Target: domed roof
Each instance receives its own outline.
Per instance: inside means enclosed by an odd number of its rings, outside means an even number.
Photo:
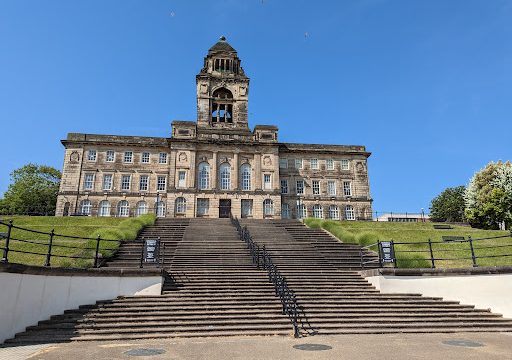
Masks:
[[[232,52],[236,53],[236,50],[227,42],[225,37],[221,36],[218,42],[211,47],[208,52]]]

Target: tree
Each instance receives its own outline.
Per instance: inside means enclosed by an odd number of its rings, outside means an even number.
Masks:
[[[28,164],[15,170],[10,174],[11,178],[11,183],[4,194],[4,198],[0,200],[0,213],[7,214],[51,215],[55,213],[57,196],[59,188],[61,175],[60,171],[52,167],[44,165]]]
[[[442,193],[437,196],[431,201],[430,212],[430,217],[432,221],[441,222],[464,222],[464,214],[465,204],[464,200],[465,186],[459,186],[457,187],[449,188],[445,189]]]
[[[504,163],[500,161],[496,163],[492,162],[488,164],[485,168],[479,171],[472,177],[464,195],[465,201],[465,214],[470,224],[475,227],[492,229],[503,228],[510,228],[512,221],[512,165],[509,161]]]

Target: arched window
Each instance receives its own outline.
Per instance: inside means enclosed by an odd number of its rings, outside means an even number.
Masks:
[[[99,203],[99,216],[105,217],[106,216],[110,216],[111,206],[109,201],[105,200],[104,200]]]
[[[219,186],[221,190],[230,190],[231,186],[231,175],[230,177],[231,168],[229,163],[223,163],[220,167]]]
[[[263,203],[263,207],[264,213],[265,216],[269,216],[274,215],[274,211],[273,202],[271,199],[265,199]]]
[[[307,217],[307,209],[305,205],[303,204],[299,204],[301,205],[297,205],[297,209],[296,210],[297,214],[297,218],[302,219]]]
[[[210,167],[208,163],[206,162],[201,162],[198,167],[198,187],[200,190],[204,190],[209,188]]]
[[[80,203],[80,214],[83,215],[91,215],[92,205],[90,200],[82,200]]]
[[[242,190],[251,190],[251,168],[250,164],[246,163],[241,166],[240,171],[241,175],[240,180],[240,186]]]
[[[118,217],[128,217],[130,212],[129,205],[128,201],[124,200],[123,200],[119,202],[118,205],[117,209]]]
[[[233,95],[228,89],[224,88],[219,88],[213,92],[212,101],[211,103],[212,123],[233,123]]]
[[[313,208],[313,216],[316,218],[323,218],[323,210],[321,205],[319,204],[315,204]]]
[[[63,216],[68,216],[69,214],[70,207],[70,203],[68,202],[67,201],[64,205],[63,214]]]
[[[290,217],[290,207],[288,203],[283,203],[281,207],[281,218],[284,219],[289,219]]]
[[[165,204],[163,201],[159,201],[156,205],[156,213],[157,217],[165,217],[166,209]]]
[[[346,220],[355,220],[355,215],[353,206],[349,205],[348,204],[345,208],[345,216]]]
[[[329,218],[335,220],[339,220],[339,210],[338,206],[334,205],[330,205],[329,208]]]
[[[186,210],[186,199],[182,197],[178,197],[175,202],[175,208],[176,214],[185,214]]]
[[[146,202],[144,201],[139,201],[136,206],[136,216],[140,216],[141,215],[147,214],[148,210],[148,207]]]

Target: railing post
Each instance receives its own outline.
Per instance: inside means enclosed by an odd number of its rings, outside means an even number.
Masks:
[[[54,233],[54,229],[52,229],[49,235],[50,235],[48,247],[48,251],[46,256],[46,260],[45,261],[44,266],[47,267],[51,266],[51,254],[53,241]]]
[[[359,249],[360,259],[360,265],[363,270],[364,268],[363,255],[362,248]]]
[[[432,246],[432,242],[430,238],[428,240],[429,249],[431,260],[431,268],[434,269],[435,267],[435,261]]]
[[[7,226],[8,227],[5,246],[3,253],[3,256],[1,261],[4,263],[7,263],[8,261],[9,243],[10,245],[11,232],[13,224],[13,222],[14,221],[10,220]]]
[[[382,268],[383,266],[382,256],[381,249],[380,240],[378,240],[377,243],[377,247],[379,259],[379,267]]]
[[[478,267],[477,262],[473,245],[473,241],[471,237],[472,236],[468,236],[469,243],[470,245],[472,260],[473,263],[473,267]]]
[[[266,249],[264,244],[263,247],[262,253],[263,259],[263,269],[266,269],[267,268],[266,263]]]
[[[141,240],[142,242],[141,254],[140,259],[140,268],[143,268],[143,264],[144,252],[144,238],[143,236]]]
[[[94,260],[94,267],[97,268],[99,266],[98,261],[99,254],[100,242],[100,235],[98,235],[96,241],[95,255]]]
[[[257,253],[256,256],[257,264],[257,268],[260,269],[260,252],[259,245],[256,245],[256,249]]]

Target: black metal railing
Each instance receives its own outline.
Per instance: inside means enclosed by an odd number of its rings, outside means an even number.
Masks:
[[[101,238],[99,235],[95,238],[66,235],[55,233],[54,228],[49,232],[41,231],[14,225],[12,220],[6,221],[0,220],[0,250],[2,253],[1,263],[13,263],[9,259],[9,254],[23,254],[27,255],[40,256],[42,266],[50,267],[54,258],[67,259],[74,261],[75,263],[79,261],[87,261],[86,267],[91,266],[95,268],[99,268],[110,258],[114,256],[120,245],[120,244],[128,240]],[[159,251],[159,255],[157,261],[158,266],[164,263],[165,243],[163,247],[163,252]],[[131,242],[140,242],[144,249],[144,239],[140,240],[129,240]],[[86,241],[85,244],[73,244],[74,241]],[[143,263],[144,250],[141,255],[141,268]],[[102,253],[111,253],[111,255],[106,257]],[[19,246],[22,244],[26,246]]]
[[[299,306],[298,306],[295,293],[290,289],[284,276],[279,271],[275,265],[269,253],[263,244],[261,249],[253,240],[247,227],[242,227],[240,224],[238,219],[230,214],[230,216],[232,223],[236,228],[241,240],[245,242],[247,247],[250,252],[253,262],[260,269],[266,270],[268,273],[269,281],[274,285],[275,291],[275,295],[280,299],[282,306],[282,314],[288,316],[292,323],[294,332],[294,337],[298,338],[300,336],[298,323],[299,319]]]
[[[429,238],[425,241],[408,242],[382,241],[360,248],[361,267],[364,268],[377,263],[380,267],[390,264],[394,267],[423,267],[427,264],[427,266],[433,269],[440,266],[443,267],[443,262],[461,263],[465,262],[472,267],[482,266],[483,260],[486,259],[512,258],[512,231],[510,234],[497,236],[477,238],[458,236],[444,236],[442,240],[433,240]],[[374,259],[366,260],[364,254],[369,251],[375,251],[379,255],[378,260]],[[502,240],[506,241],[503,243],[496,243]],[[496,242],[489,244],[492,241]]]

